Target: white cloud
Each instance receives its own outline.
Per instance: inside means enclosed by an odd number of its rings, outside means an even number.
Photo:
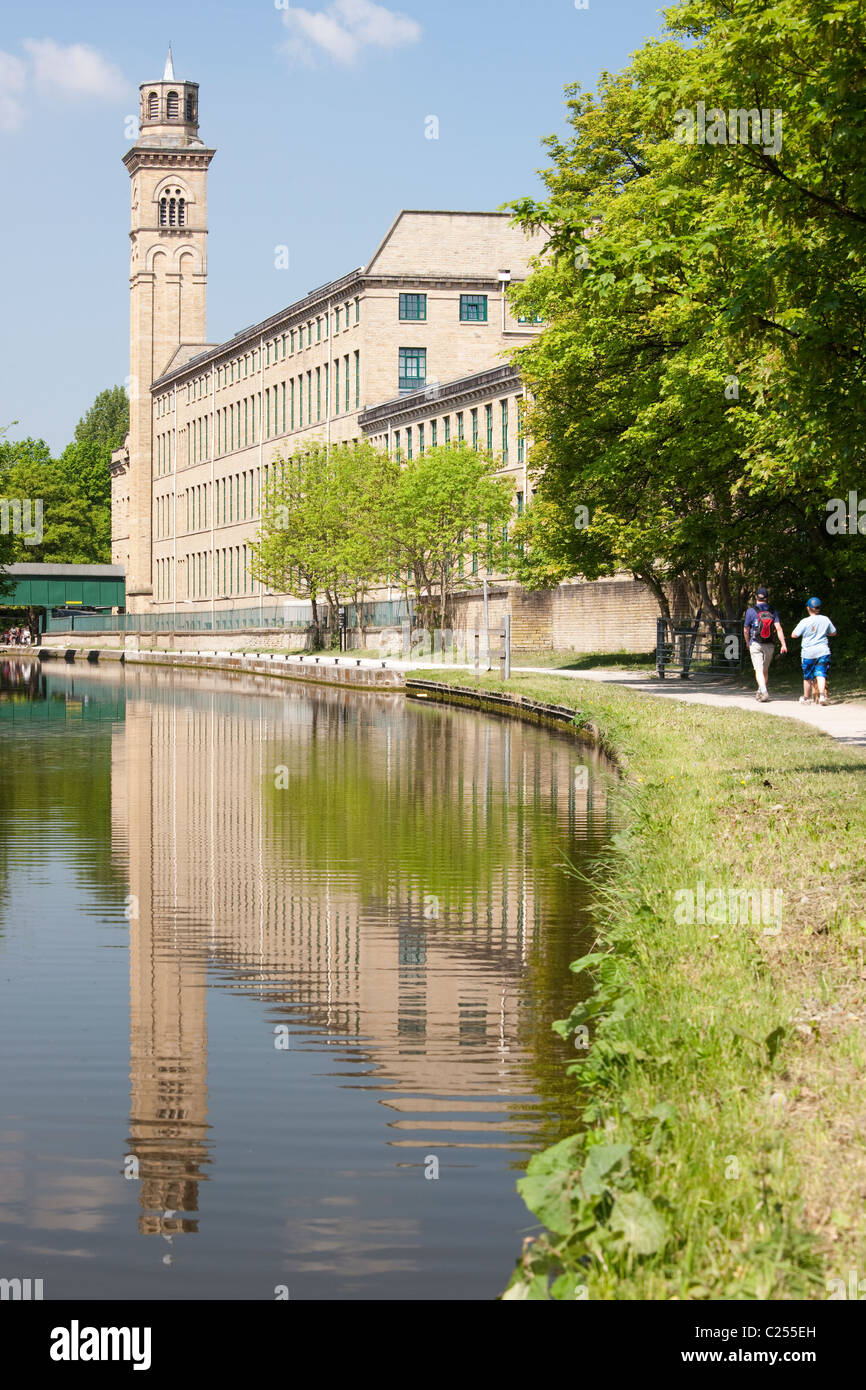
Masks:
[[[84,44],[61,45],[50,39],[37,40],[27,39],[22,42],[28,58],[21,58],[0,50],[0,132],[12,132],[22,125],[28,110],[35,100],[52,96],[117,100],[129,91],[128,85],[119,70],[111,64],[96,50]]]
[[[127,90],[127,84],[119,70],[111,64],[96,50],[84,44],[61,45],[50,39],[37,40],[29,39],[23,41],[23,46],[30,56],[33,80],[37,87],[50,90],[62,95],[112,100],[122,97]]]
[[[19,98],[25,90],[27,74],[25,63],[21,59],[0,50],[0,131],[13,131],[19,127],[25,114],[23,105]]]
[[[315,12],[298,7],[283,6],[283,21],[292,36],[284,50],[302,61],[312,64],[316,56],[326,55],[340,65],[351,66],[365,48],[395,48],[419,41],[422,31],[421,27],[414,19],[367,0],[335,0],[325,11]]]

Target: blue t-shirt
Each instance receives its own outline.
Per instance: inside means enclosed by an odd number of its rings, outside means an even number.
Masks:
[[[801,657],[807,659],[830,655],[828,636],[836,636],[836,630],[829,618],[821,614],[814,614],[800,620],[792,633],[793,638],[802,636]]]
[[[758,608],[751,606],[747,609],[744,619],[744,628],[749,634],[749,638],[750,642],[759,640],[757,633],[751,625],[757,621],[759,611],[768,611],[769,606],[762,602]],[[780,623],[779,615],[776,610],[772,610],[773,624]]]

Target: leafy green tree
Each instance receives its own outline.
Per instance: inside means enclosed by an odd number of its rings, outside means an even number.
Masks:
[[[253,574],[269,586],[308,597],[312,604],[316,642],[322,640],[318,601],[324,597],[329,608],[331,632],[336,631],[339,604],[350,598],[359,603],[386,565],[387,557],[383,538],[381,510],[396,467],[369,444],[328,446],[316,443],[295,458],[276,460],[271,466],[271,480],[258,536],[253,546]]]
[[[823,577],[853,593],[865,567],[861,548],[826,533],[826,502],[856,487],[866,446],[866,396],[862,368],[866,315],[864,131],[864,3],[854,0],[828,9],[819,1],[695,0],[665,12],[674,39],[646,44],[623,74],[602,76],[598,98],[568,89],[571,138],[548,140],[547,198],[512,204],[517,222],[549,229],[550,247],[514,300],[523,312],[543,315],[549,327],[517,360],[536,401],[529,420],[538,477],[536,497],[518,531],[524,542],[518,576],[536,585],[569,574],[597,575],[625,567],[652,587],[663,611],[672,582],[711,612],[733,617],[759,578],[799,594]],[[735,115],[754,109],[782,122],[778,139],[691,143],[681,139],[684,111],[698,112],[698,103]]]
[[[82,444],[87,443],[103,446],[110,452],[120,447],[129,428],[129,404],[125,387],[116,386],[100,392],[93,404],[75,427],[75,441]]]
[[[473,583],[466,571],[473,554],[483,552],[489,568],[501,568],[505,565],[507,546],[504,532],[511,515],[512,483],[496,475],[497,463],[488,455],[462,443],[436,446],[404,463],[396,477],[396,484],[385,505],[385,525],[392,572],[408,576],[421,614],[431,626],[437,617],[441,626],[446,626],[449,605],[455,591]]]

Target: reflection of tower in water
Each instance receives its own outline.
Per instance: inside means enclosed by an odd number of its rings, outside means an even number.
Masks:
[[[130,1063],[131,1083],[130,1152],[138,1161],[140,1216],[141,1233],[170,1235],[197,1229],[198,1186],[206,1160],[207,1100],[206,972],[204,959],[187,936],[180,940],[171,906],[177,897],[178,829],[185,824],[185,806],[178,804],[178,787],[191,792],[186,776],[178,780],[176,760],[154,750],[153,710],[146,702],[130,701],[118,737],[123,742],[113,769],[113,795],[126,796],[125,825],[128,848],[131,898],[130,943]]]

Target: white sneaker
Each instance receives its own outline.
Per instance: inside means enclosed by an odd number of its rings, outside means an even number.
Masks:
[[[769,701],[769,696],[767,690],[759,691],[757,697],[760,702],[765,702]]]
[[[820,696],[818,701],[819,705],[824,706],[828,705],[829,702],[826,696]]]
[[[812,700],[811,697],[801,696],[799,698],[799,703],[803,705],[811,704]]]

